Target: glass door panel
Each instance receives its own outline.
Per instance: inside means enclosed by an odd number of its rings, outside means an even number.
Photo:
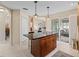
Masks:
[[[68,43],[69,43],[69,19],[68,18],[64,18],[60,20],[60,41],[62,41]]]
[[[59,41],[59,20],[57,19],[53,19],[51,22],[52,26],[51,24],[51,28],[52,32],[56,33]]]

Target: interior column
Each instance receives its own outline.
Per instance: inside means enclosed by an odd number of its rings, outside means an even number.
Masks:
[[[11,32],[12,30],[12,37],[11,42],[13,46],[19,46],[20,44],[20,10],[11,10],[11,14],[12,22],[11,20],[12,27],[11,25],[12,29]]]
[[[77,12],[77,29],[78,29],[77,34],[77,38],[79,41],[79,35],[78,37],[79,33],[79,3],[78,1]]]

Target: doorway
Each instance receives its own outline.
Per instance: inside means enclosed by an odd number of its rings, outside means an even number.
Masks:
[[[2,6],[0,6],[0,46],[6,46],[11,45],[11,30],[10,32],[11,28],[11,17],[10,13],[7,8],[6,8]],[[6,36],[6,28],[7,28],[10,30],[7,32],[8,36],[9,37]]]
[[[60,41],[67,43],[69,43],[69,19],[67,18],[64,18],[60,19],[54,19],[50,22],[52,22],[52,28],[51,26],[52,32],[56,33],[57,37],[57,40]]]
[[[60,41],[62,41],[66,43],[69,43],[69,19],[67,18],[62,18],[60,21]]]

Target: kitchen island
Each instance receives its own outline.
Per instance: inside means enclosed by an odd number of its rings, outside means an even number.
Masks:
[[[45,33],[40,32],[38,33],[33,33],[29,34],[29,39],[31,39],[31,51],[32,55],[36,56],[37,57],[41,57],[45,56],[55,49],[57,45],[56,46],[56,41],[57,39],[56,34],[51,33],[53,32],[43,32]]]

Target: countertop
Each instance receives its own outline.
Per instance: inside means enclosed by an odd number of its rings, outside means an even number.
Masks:
[[[43,37],[54,34],[55,34],[57,33],[49,32],[35,32],[37,33],[26,34],[22,35],[29,38],[30,39],[37,39]]]

